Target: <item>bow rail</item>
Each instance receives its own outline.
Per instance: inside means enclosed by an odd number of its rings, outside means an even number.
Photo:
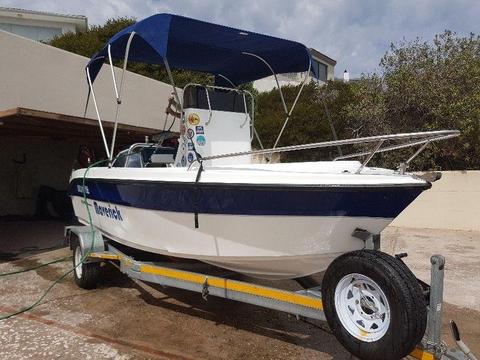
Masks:
[[[359,168],[355,173],[360,173],[375,154],[390,151],[421,145],[419,149],[409,158],[399,166],[400,173],[404,173],[410,162],[422,152],[426,147],[430,143],[456,137],[460,135],[460,131],[456,130],[441,130],[437,131],[418,132],[408,133],[402,133],[387,135],[382,135],[331,141],[288,146],[250,151],[221,154],[203,157],[199,160],[200,162],[223,158],[251,155],[261,155],[293,151],[324,148],[336,146],[375,143],[373,150],[354,153],[336,157],[333,161],[344,159],[348,159],[363,156],[367,156]],[[391,141],[403,141],[407,141],[399,144],[382,147],[385,143]]]

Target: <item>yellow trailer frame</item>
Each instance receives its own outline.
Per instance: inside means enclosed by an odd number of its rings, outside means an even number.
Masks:
[[[99,231],[86,226],[70,226],[65,229],[66,242],[72,247],[70,240],[70,234],[74,232],[86,254],[84,262],[112,262],[124,273],[133,279],[199,292],[205,300],[209,295],[243,302],[289,313],[299,317],[311,318],[325,321],[321,292],[320,286],[298,291],[292,291],[231,279],[225,277],[190,271],[180,268],[181,263],[139,261],[124,253],[108,242],[104,241],[103,237]],[[439,255],[433,255],[431,259],[431,284],[429,288],[429,299],[427,328],[423,340],[412,352],[410,356],[416,359],[425,360],[467,360],[472,359],[462,352],[446,348],[441,340],[441,322],[443,295],[443,283],[445,259]],[[367,247],[378,248],[380,239],[378,234],[370,235],[364,238]],[[366,234],[355,234],[360,237]]]

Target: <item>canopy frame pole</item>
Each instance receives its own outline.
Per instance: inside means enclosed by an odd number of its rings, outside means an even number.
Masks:
[[[180,107],[181,111],[181,119],[183,119],[183,105],[181,101],[180,100],[174,81],[169,64],[167,59],[166,57],[162,60],[164,60],[164,64],[170,81],[173,88],[175,98],[176,98],[177,103]]]
[[[283,133],[300,96],[303,90],[310,73],[311,69],[311,57],[309,57],[309,65],[304,78],[301,84],[301,86],[291,107],[289,111],[286,104],[283,92],[279,83],[278,78],[276,74],[273,69],[267,61],[260,56],[255,54],[246,52],[242,52],[242,54],[252,56],[260,60],[269,68],[273,75],[280,95],[286,116],[287,116],[272,149],[276,148]]]
[[[282,102],[284,109],[285,114],[288,115],[288,109],[285,100],[283,92],[280,85],[276,74],[273,69],[267,61],[260,56],[255,54],[246,52],[242,52],[242,54],[254,57],[258,59],[264,63],[269,69],[272,73],[274,77],[277,87],[278,91],[279,91]]]
[[[110,154],[104,130],[99,111],[98,106],[95,95],[91,78],[90,71],[89,67],[87,66],[86,70],[88,83],[95,109],[103,141],[107,157],[110,158]]]
[[[245,118],[244,122],[240,125],[240,128],[243,128],[245,125],[248,119],[248,111],[247,106],[245,93],[243,93],[243,99],[245,114]]]
[[[219,73],[219,74],[216,75],[219,76],[226,80],[227,82],[231,84],[233,88],[237,88],[237,87],[230,79],[223,75]]]
[[[132,32],[128,38],[125,51],[123,68],[120,82],[120,86],[117,90],[116,78],[115,77],[113,64],[111,54],[111,48],[109,43],[108,48],[108,52],[111,71],[113,81],[116,94],[116,99],[117,103],[116,108],[115,120],[111,144],[109,160],[109,166],[110,168],[113,157],[117,131],[120,110],[120,106],[122,102],[121,98],[124,82],[124,78],[127,66],[129,53],[131,42],[136,32]]]
[[[254,126],[255,124],[255,102],[254,98],[252,94],[250,94],[252,103],[251,106],[251,137],[250,141],[252,142],[254,138],[255,134],[256,134],[258,142],[263,150],[263,145],[261,142],[257,132],[256,131]]]
[[[311,69],[311,57],[309,61],[309,66],[301,85],[301,86],[293,103],[289,112],[288,113],[281,130],[277,138],[273,147],[274,149],[276,148],[283,133],[291,116],[296,105],[303,90],[310,73]]]
[[[263,145],[256,129],[254,127],[253,130],[254,135],[252,135],[252,139],[253,141],[253,136],[255,136],[257,140],[258,141],[262,151],[263,149],[264,151],[264,147]]]
[[[209,88],[205,87],[206,96],[209,109],[209,116],[208,121],[204,124],[208,126],[210,124],[212,117],[212,110],[211,105],[210,98],[209,94],[208,89]]]
[[[119,95],[117,86],[116,77],[114,71],[113,63],[111,53],[111,44],[108,44],[107,50],[108,52],[109,63],[112,77],[114,90],[115,92],[115,96],[118,104],[119,99]]]

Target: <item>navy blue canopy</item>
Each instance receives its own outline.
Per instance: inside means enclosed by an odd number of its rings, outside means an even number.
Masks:
[[[236,85],[256,80],[271,75],[271,70],[260,59],[243,54],[250,53],[261,57],[270,65],[275,73],[303,72],[309,70],[310,58],[310,53],[304,45],[296,42],[201,21],[171,14],[157,14],[136,23],[124,29],[112,37],[100,52],[93,56],[87,66],[93,82],[103,63],[108,57],[108,45],[110,45],[113,59],[124,59],[126,45],[131,33],[135,32],[131,42],[128,61],[132,61],[153,64],[163,64],[166,58],[170,67],[174,68],[204,72],[215,75],[217,80],[222,75],[228,78]]]

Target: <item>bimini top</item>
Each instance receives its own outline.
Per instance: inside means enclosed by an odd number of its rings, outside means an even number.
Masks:
[[[310,53],[304,45],[296,42],[273,37],[170,14],[157,14],[136,23],[124,29],[112,37],[100,52],[94,55],[87,66],[93,82],[103,63],[108,57],[108,46],[110,45],[112,59],[124,59],[126,46],[131,33],[135,33],[132,38],[128,57],[128,61],[156,64],[164,64],[164,59],[167,59],[169,66],[173,68],[205,72],[216,76],[217,81],[223,76],[237,85],[262,78],[271,75],[273,70],[276,74],[283,73],[308,71],[310,64]],[[272,70],[260,58],[266,61]],[[257,57],[245,54],[255,54]]]

